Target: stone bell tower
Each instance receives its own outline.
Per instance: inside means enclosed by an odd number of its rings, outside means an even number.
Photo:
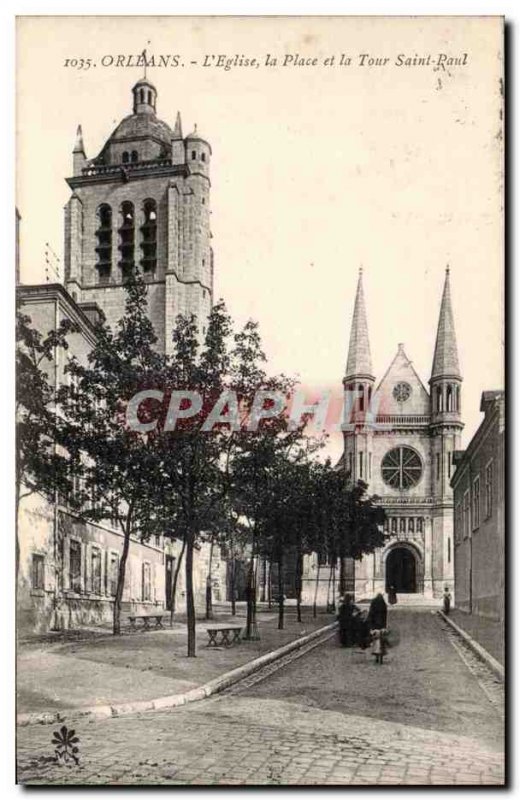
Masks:
[[[110,325],[115,324],[124,314],[125,298],[124,281],[136,268],[148,285],[149,312],[162,350],[171,351],[172,331],[178,314],[194,314],[198,321],[200,334],[204,333],[212,303],[213,289],[213,256],[210,227],[210,144],[195,130],[184,138],[179,112],[173,128],[156,116],[157,90],[149,80],[141,79],[132,89],[132,112],[120,122],[95,158],[86,158],[82,130],[79,126],[73,153],[73,176],[66,180],[73,192],[65,208],[65,276],[67,288],[76,301],[83,304],[96,303],[104,312]]]
[[[439,596],[445,584],[453,591],[453,492],[450,483],[454,470],[453,453],[460,448],[460,439],[463,426],[461,419],[461,392],[462,378],[459,363],[451,296],[449,267],[447,267],[440,311],[430,382],[431,424],[430,422],[432,468],[431,473],[431,491],[433,502],[432,516],[433,572],[438,578],[434,583],[434,592]]]

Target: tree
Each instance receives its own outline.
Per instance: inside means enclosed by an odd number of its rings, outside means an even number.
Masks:
[[[16,576],[18,577],[20,551],[19,538],[19,513],[21,500],[34,493],[40,493],[50,502],[56,502],[57,494],[70,493],[71,483],[68,456],[59,449],[63,436],[62,421],[56,412],[56,383],[51,385],[48,374],[56,360],[58,349],[68,350],[67,336],[76,329],[70,320],[62,320],[57,330],[49,331],[45,337],[32,326],[31,318],[18,308],[16,322],[16,489],[15,504],[16,536]]]
[[[159,424],[152,437],[156,453],[160,462],[158,492],[164,504],[163,516],[168,517],[176,538],[182,539],[185,549],[186,600],[188,640],[187,647],[188,658],[196,656],[196,638],[193,569],[194,552],[208,530],[212,530],[215,519],[220,516],[225,491],[222,462],[229,430],[220,424],[209,430],[202,429],[201,418],[207,418],[216,401],[226,389],[229,376],[229,358],[227,340],[232,326],[224,305],[221,301],[212,308],[202,348],[199,344],[197,324],[194,318],[178,317],[173,334],[174,353],[165,363],[162,377],[165,394],[171,399],[174,391],[179,399],[175,426]],[[181,412],[189,410],[189,401],[180,399],[185,397],[202,398],[201,416],[183,417]]]
[[[79,515],[85,521],[112,520],[123,533],[123,546],[119,561],[116,593],[113,610],[113,634],[119,634],[121,629],[120,617],[128,556],[132,537],[143,540],[155,533],[162,533],[167,523],[156,503],[153,480],[158,468],[155,449],[147,436],[129,427],[125,415],[128,402],[139,392],[160,382],[164,359],[155,349],[157,338],[147,314],[146,286],[140,276],[135,275],[125,283],[126,293],[125,314],[113,331],[104,323],[98,324],[96,343],[89,355],[86,366],[73,358],[67,368],[72,378],[71,386],[63,386],[60,391],[60,400],[67,423],[65,442],[71,465],[80,487],[76,501],[79,506]],[[142,413],[146,416],[152,409],[144,407]]]

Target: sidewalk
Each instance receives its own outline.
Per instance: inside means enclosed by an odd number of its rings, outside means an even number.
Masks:
[[[297,623],[295,607],[286,608],[285,629],[279,632],[277,611],[274,607],[270,610],[260,609],[256,614],[261,641],[245,642],[229,648],[207,648],[206,620],[197,619],[197,657],[188,659],[186,655],[187,638],[185,622],[179,621],[169,628],[169,620],[164,630],[127,632],[115,638],[108,629],[87,630],[35,638],[19,644],[17,666],[18,714],[56,711],[86,706],[115,704],[147,700],[189,691],[227,672],[330,623],[335,619],[331,614],[320,613],[313,620],[311,608],[302,609],[302,623]],[[235,618],[226,610],[218,608],[213,622],[227,622],[245,625],[245,608],[238,609]]]
[[[504,654],[504,632],[503,627],[500,622],[469,614],[455,608],[450,611],[449,618],[474,639],[503,666],[505,665]]]

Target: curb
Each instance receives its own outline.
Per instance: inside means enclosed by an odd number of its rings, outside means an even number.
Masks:
[[[329,624],[246,663],[200,686],[183,693],[161,697],[150,700],[110,705],[83,707],[61,710],[57,712],[29,713],[17,715],[17,725],[22,726],[38,724],[52,724],[72,718],[103,719],[146,711],[163,710],[169,708],[173,708],[204,699],[225,689],[280,658],[335,629],[338,623],[334,622]]]
[[[492,670],[495,675],[503,683],[505,679],[505,670],[503,666],[484,648],[465,631],[461,628],[446,615],[438,609],[438,613],[466,643],[475,654]]]

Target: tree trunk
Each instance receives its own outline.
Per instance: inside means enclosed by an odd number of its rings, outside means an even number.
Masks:
[[[254,564],[254,553],[252,555],[248,572],[247,597],[247,606],[246,629],[245,639],[251,639],[255,632],[256,614],[256,590],[254,578],[255,577]]]
[[[170,625],[173,625],[173,620],[175,611],[176,595],[177,586],[178,582],[178,578],[186,546],[186,539],[184,539],[180,553],[177,561],[173,578],[171,593],[171,602],[170,621]]]
[[[284,587],[283,564],[283,554],[280,550],[278,560],[278,629],[280,630],[284,629]]]
[[[113,635],[120,635],[121,631],[121,609],[122,597],[125,583],[126,567],[130,543],[130,529],[128,523],[124,532],[123,548],[119,562],[118,579],[116,593],[114,600],[113,617]]]
[[[321,566],[318,557],[318,562],[317,569],[315,586],[313,606],[313,618],[316,618],[317,614],[317,598],[319,585],[320,571]]]
[[[334,612],[336,609],[336,562],[334,562],[332,569],[332,608]]]
[[[344,596],[347,590],[346,589],[345,563],[345,557],[343,554],[340,558],[340,563],[339,586],[339,592],[340,598]]]
[[[212,599],[212,563],[214,547],[214,542],[212,539],[210,546],[210,550],[208,568],[208,572],[206,580],[206,612],[205,616],[206,620],[210,620],[214,618],[213,616]]]
[[[303,567],[303,557],[301,552],[299,549],[297,559],[297,621],[301,623],[302,622],[301,611],[302,579]]]
[[[329,612],[331,607],[330,596],[331,598],[332,575],[332,566],[329,565],[329,575],[327,589],[327,595],[326,608],[327,612]]]
[[[236,560],[233,552],[231,563],[230,585],[231,605],[231,610],[232,616],[236,616]]]
[[[189,531],[187,535],[186,560],[185,564],[186,586],[187,625],[187,632],[188,636],[187,647],[187,657],[196,657],[196,623],[193,584],[193,567],[194,537],[193,532]]]
[[[272,578],[271,561],[269,561],[269,567],[267,588],[268,594],[267,598],[268,602],[268,608],[271,609],[272,607]]]

